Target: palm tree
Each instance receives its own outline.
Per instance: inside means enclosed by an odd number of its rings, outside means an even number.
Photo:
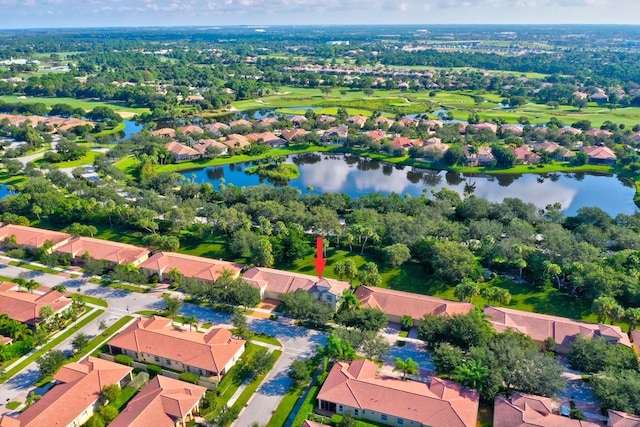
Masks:
[[[413,375],[417,374],[419,366],[418,362],[415,361],[410,357],[404,360],[400,358],[395,358],[395,366],[394,370],[402,371],[403,375],[403,380],[406,380],[407,375]]]
[[[30,292],[28,293],[33,293],[33,290],[37,289],[41,285],[33,279],[31,279],[25,283],[24,284],[23,286]]]
[[[189,325],[189,330],[191,331],[192,326],[195,326],[197,332],[197,324],[198,326],[197,318],[194,316],[188,316],[184,318],[184,323]]]
[[[455,287],[454,296],[462,302],[471,302],[472,298],[480,293],[478,285],[470,280],[466,279],[461,283]]]
[[[477,390],[480,390],[484,381],[487,377],[489,372],[488,368],[482,365],[480,361],[474,359],[457,366],[452,372],[450,376],[453,380],[461,383]]]
[[[636,327],[640,324],[640,308],[628,308],[625,313],[625,319],[629,325],[629,329],[630,331],[637,328]]]
[[[340,311],[348,311],[357,307],[360,303],[360,302],[352,291],[347,289],[348,290],[344,290],[339,298],[340,304]]]

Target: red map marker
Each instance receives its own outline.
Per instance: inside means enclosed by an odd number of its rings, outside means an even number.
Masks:
[[[323,257],[323,241],[322,237],[317,237],[316,243],[317,247],[317,255],[314,262],[318,276],[321,280],[322,274],[327,262]]]

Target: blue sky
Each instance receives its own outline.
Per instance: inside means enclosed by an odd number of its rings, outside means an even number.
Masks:
[[[639,24],[640,0],[634,0],[0,0],[0,28],[68,27],[123,26],[165,26],[208,25],[215,26],[245,24],[257,25],[324,24],[551,24],[575,23],[596,24]]]

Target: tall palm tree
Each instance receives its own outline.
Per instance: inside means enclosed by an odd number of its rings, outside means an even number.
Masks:
[[[29,292],[29,293],[33,293],[33,290],[37,289],[41,285],[33,279],[31,279],[25,283],[24,286]]]
[[[348,311],[357,307],[360,303],[360,302],[352,291],[347,289],[348,290],[344,290],[339,298],[340,306],[340,311]]]
[[[183,322],[189,325],[189,329],[190,331],[192,330],[192,326],[195,326],[197,332],[197,327],[198,323],[197,318],[194,316],[186,316]]]
[[[404,360],[400,358],[395,358],[395,366],[394,370],[397,370],[403,372],[403,380],[406,380],[407,375],[413,375],[417,374],[419,366],[418,362],[415,361],[410,357]]]

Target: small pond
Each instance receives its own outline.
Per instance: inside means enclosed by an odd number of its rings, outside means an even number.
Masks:
[[[549,204],[560,203],[567,215],[574,215],[581,206],[598,206],[613,216],[619,213],[633,214],[637,209],[633,201],[635,193],[634,185],[612,175],[585,173],[509,174],[467,174],[411,168],[350,156],[308,153],[288,157],[287,161],[299,165],[300,177],[285,184],[299,189],[304,193],[341,192],[353,197],[358,197],[374,192],[385,194],[396,193],[402,195],[422,196],[426,192],[446,187],[460,193],[471,193],[494,202],[500,202],[506,197],[518,198],[542,208]],[[226,184],[232,183],[239,187],[257,185],[261,183],[274,184],[262,180],[256,175],[248,175],[243,170],[253,163],[239,163],[221,166],[205,168],[182,173],[188,179],[193,179],[197,182],[211,182],[217,188],[222,178]]]

